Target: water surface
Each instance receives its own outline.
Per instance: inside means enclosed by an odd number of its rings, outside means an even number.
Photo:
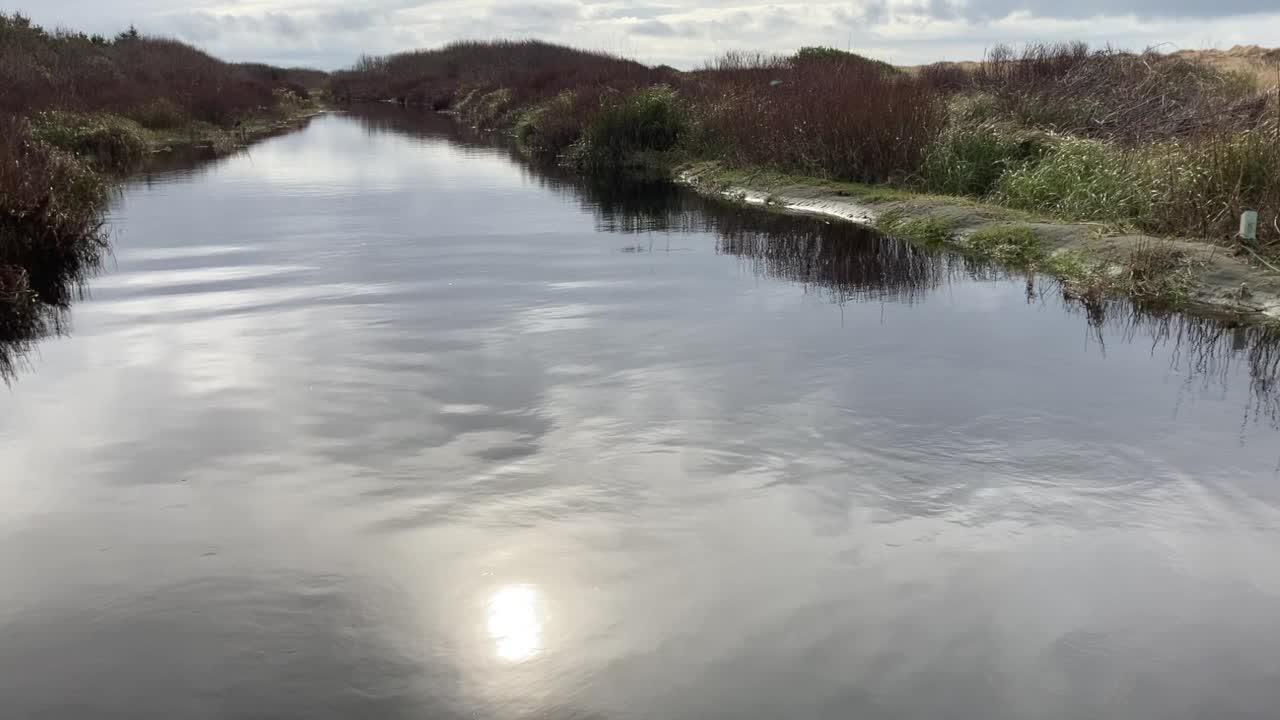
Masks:
[[[658,185],[579,181],[520,163],[503,144],[469,136],[442,119],[381,110],[319,118],[307,128],[219,162],[160,168],[130,184],[114,211],[115,257],[70,315],[70,335],[43,341],[0,401],[0,695],[8,718],[1009,718],[1273,718],[1280,703],[1280,491],[1274,341],[1259,331],[1111,308],[1101,320],[1035,279],[1009,277],[840,224],[762,214]]]

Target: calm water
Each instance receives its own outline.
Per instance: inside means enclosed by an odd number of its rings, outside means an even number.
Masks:
[[[1280,700],[1280,460],[1274,347],[1256,332],[1113,310],[1101,324],[1048,289],[914,250],[849,227],[745,211],[658,186],[587,185],[520,165],[507,150],[468,139],[443,120],[383,111],[372,117],[332,115],[221,163],[159,171],[129,186],[114,212],[116,256],[72,313],[70,336],[43,341],[0,400],[0,700],[5,718],[185,719],[192,718],[857,718],[1058,719],[1274,718]]]

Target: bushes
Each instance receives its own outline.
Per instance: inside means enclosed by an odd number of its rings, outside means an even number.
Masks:
[[[918,77],[885,72],[872,61],[854,62],[847,58],[823,59],[823,53],[798,61],[758,56],[731,55],[691,78],[685,86],[703,137],[711,140],[715,146],[698,150],[718,152],[729,162],[852,181],[881,182],[917,173],[923,149],[936,135],[943,124],[943,97]]]
[[[458,101],[474,90],[484,95],[500,88],[510,89],[515,106],[526,108],[548,100],[565,91],[600,86],[610,86],[619,90],[628,90],[658,83],[670,78],[672,71],[647,67],[637,62],[602,53],[587,51],[536,41],[499,41],[491,42],[457,42],[438,49],[409,52],[383,57],[363,57],[349,70],[333,74],[330,84],[331,95],[341,101],[378,101],[391,99],[438,109],[458,109]]]
[[[480,129],[494,129],[506,124],[507,118],[514,115],[517,110],[513,105],[513,92],[507,87],[485,93],[471,93],[465,101],[459,105],[458,110],[461,117],[468,123]]]
[[[179,127],[186,123],[187,119],[184,112],[173,100],[166,98],[156,98],[134,108],[125,114],[144,128],[152,130],[171,130]]]
[[[179,41],[141,36],[134,30],[122,33],[113,40],[64,31],[49,33],[19,14],[0,13],[0,112],[29,114],[42,111],[61,110],[88,113],[106,112],[124,116],[138,116],[139,121],[174,127],[174,111],[188,121],[192,119],[224,125],[259,112],[261,108],[276,108],[280,98],[272,91],[283,87],[304,98],[307,92],[297,80],[316,82],[314,71],[276,69],[258,65],[230,65]]]
[[[549,158],[558,156],[581,137],[585,113],[580,105],[583,92],[565,91],[554,98],[523,113],[515,128],[517,140],[524,149],[535,157]]]
[[[662,153],[673,149],[681,138],[686,126],[686,115],[681,102],[674,90],[666,86],[655,86],[621,97],[607,97],[586,125],[580,141],[574,148],[571,159],[579,167],[600,169],[621,167],[635,162],[638,155],[645,153]]]

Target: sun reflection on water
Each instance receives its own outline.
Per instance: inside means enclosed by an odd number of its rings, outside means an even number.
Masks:
[[[487,629],[496,646],[496,654],[500,659],[511,662],[520,662],[532,658],[542,650],[543,620],[537,589],[531,585],[509,585],[501,588],[490,597],[487,607]]]

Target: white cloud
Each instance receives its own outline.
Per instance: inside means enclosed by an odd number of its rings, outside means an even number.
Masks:
[[[340,0],[239,0],[191,4],[160,0],[48,0],[24,11],[43,24],[111,34],[132,23],[145,32],[178,36],[225,58],[337,68],[350,64],[358,55],[434,46],[461,38],[532,37],[633,56],[647,62],[693,67],[728,49],[752,49],[784,53],[805,45],[848,47],[875,57],[906,64],[948,59],[977,59],[992,43],[1075,39],[1134,48],[1163,43],[1176,47],[1224,47],[1240,43],[1269,44],[1280,34],[1280,11],[1268,0],[1230,0],[1209,4],[1194,0],[1084,0],[1068,4],[1040,0],[860,0],[811,4],[760,0],[657,0],[648,4],[586,0],[372,0],[358,4]]]

